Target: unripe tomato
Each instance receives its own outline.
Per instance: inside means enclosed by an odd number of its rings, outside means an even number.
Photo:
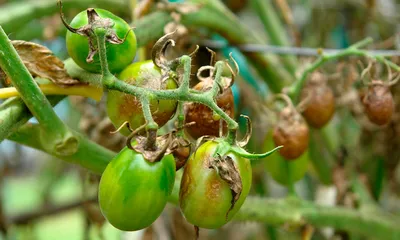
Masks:
[[[312,77],[302,91],[301,98],[303,100],[307,99],[307,104],[305,109],[303,113],[302,113],[309,125],[316,128],[320,128],[330,121],[334,114],[335,110],[335,100],[334,95],[332,89],[327,86],[323,75],[319,72],[315,72]]]
[[[214,168],[210,167],[211,162],[215,160],[213,156],[217,149],[218,143],[213,141],[208,141],[199,147],[191,156],[185,166],[182,178],[180,192],[180,197],[179,201],[181,210],[187,221],[196,226],[203,228],[213,229],[218,228],[230,221],[240,208],[249,192],[252,178],[252,171],[250,161],[231,152],[227,154],[234,162],[239,172],[242,183],[242,191],[232,210],[231,209],[232,193],[229,184],[223,180]]]
[[[391,94],[389,86],[383,82],[379,80],[373,80],[370,85],[366,94],[363,100],[364,105],[366,114],[370,121],[378,125],[384,125],[390,122],[393,114],[394,108],[394,102],[392,94]]]
[[[273,154],[268,157],[264,159],[265,168],[270,174],[273,179],[279,183],[283,185],[289,185],[289,179],[288,174],[290,171],[292,182],[296,182],[303,178],[308,169],[309,157],[308,151],[307,151],[298,158],[293,161],[288,161],[279,154]],[[272,130],[267,135],[263,146],[263,150],[267,150],[273,148],[274,144],[272,140]]]
[[[120,127],[124,122],[128,121],[132,129],[135,129],[144,124],[145,122],[140,101],[135,96],[116,91],[109,91],[107,98],[107,112],[110,119],[116,128]],[[161,83],[161,70],[154,65],[152,61],[146,61],[144,62],[138,62],[130,65],[119,74],[119,79],[120,79],[130,84],[143,87],[155,89],[173,89],[177,88],[176,82],[171,78]],[[150,103],[152,113],[154,119],[160,127],[170,120],[176,109],[177,102],[172,100],[151,100]],[[124,135],[129,135],[129,130],[125,126],[120,132]]]
[[[308,147],[309,137],[309,130],[307,125],[302,116],[296,111],[291,107],[286,107],[280,112],[279,116],[278,123],[274,130],[273,135],[273,139],[276,146],[284,146],[279,151],[280,155],[281,155],[288,160],[293,160],[299,157],[306,151]]]
[[[111,73],[115,73],[119,72],[132,62],[136,54],[136,50],[137,46],[135,33],[130,30],[130,26],[121,18],[106,10],[97,8],[94,9],[101,18],[110,18],[114,23],[112,29],[121,40],[124,39],[128,31],[130,31],[123,43],[121,44],[112,44],[106,41],[108,66]],[[94,55],[93,62],[89,63],[86,60],[89,53],[89,49],[88,38],[68,31],[66,37],[67,51],[71,58],[82,68],[91,72],[101,72],[101,67],[98,53]],[[82,27],[88,24],[87,11],[82,11],[74,17],[70,24],[71,27],[76,28]]]
[[[195,139],[197,139],[205,135],[214,136],[219,136],[219,130],[220,126],[219,119],[215,118],[212,110],[206,106],[202,104],[198,103],[187,103],[186,106],[186,122],[196,122],[196,124],[189,126],[185,129],[187,133]],[[234,99],[231,88],[226,88],[216,99],[217,105],[227,114],[232,118],[234,117]],[[203,90],[205,84],[208,84],[203,82],[199,82],[194,88],[196,90]],[[223,126],[224,133],[226,131],[227,127],[224,121]]]
[[[158,162],[152,163],[145,160],[142,154],[125,147],[108,165],[102,175],[99,186],[99,204],[102,212],[106,219],[115,227],[124,231],[134,231],[147,227],[156,220],[163,210],[172,191],[175,178],[175,161],[172,155],[166,155]]]

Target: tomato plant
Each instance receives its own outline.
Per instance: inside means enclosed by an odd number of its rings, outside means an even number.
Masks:
[[[127,121],[129,122],[131,128],[135,129],[144,124],[145,120],[143,116],[140,100],[134,96],[119,92],[120,91],[109,91],[107,98],[107,112],[110,119],[117,128]],[[146,61],[144,62],[139,62],[131,64],[120,73],[118,77],[122,80],[132,85],[155,89],[173,89],[177,88],[177,84],[174,79],[170,78],[163,82],[162,79],[161,70],[150,61]],[[161,126],[165,124],[172,116],[175,112],[177,101],[167,100],[154,100],[150,101],[152,113],[155,121]],[[129,134],[127,127],[123,127],[120,132],[125,135]]]
[[[116,44],[115,42],[106,42],[107,50],[107,58],[109,69],[112,73],[118,73],[131,63],[136,55],[136,50],[137,46],[135,34],[130,28],[130,26],[121,18],[106,10],[96,8],[95,11],[100,17],[110,19],[113,23],[112,30],[117,35],[113,37],[122,40]],[[101,70],[100,62],[98,54],[92,55],[93,47],[89,45],[89,41],[87,36],[83,36],[79,34],[68,31],[66,37],[66,42],[68,53],[73,60],[82,68],[91,72],[100,72]],[[82,11],[74,17],[70,24],[70,27],[77,29],[84,27],[88,24],[88,20],[87,11]]]
[[[108,165],[101,178],[99,188],[99,202],[102,213],[113,226],[124,231],[132,231],[142,229],[148,226],[156,220],[163,210],[171,193],[174,184],[175,176],[175,161],[172,155],[166,155],[158,162],[151,163],[144,159],[142,154],[125,147]]]

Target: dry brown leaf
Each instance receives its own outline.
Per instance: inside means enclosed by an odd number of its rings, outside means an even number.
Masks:
[[[16,40],[11,42],[17,51],[24,64],[32,75],[34,77],[46,78],[58,85],[73,85],[81,83],[77,80],[73,79],[69,76],[64,68],[64,63],[58,58],[47,48],[41,45],[34,43],[20,40]]]

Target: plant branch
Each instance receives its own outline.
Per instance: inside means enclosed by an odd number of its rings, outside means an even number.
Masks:
[[[7,138],[11,133],[15,131],[21,126],[25,124],[32,116],[28,109],[24,103],[20,98],[11,98],[3,102],[0,106],[0,142]],[[48,99],[53,106],[57,104],[60,100],[64,98],[64,96],[59,96],[55,97],[55,96],[51,97],[51,95]]]
[[[358,42],[343,50],[336,53],[330,54],[326,54],[322,52],[320,57],[306,68],[302,73],[296,82],[293,83],[288,90],[288,95],[293,99],[294,103],[298,103],[301,90],[307,79],[308,75],[327,62],[336,60],[343,57],[353,56],[357,56],[366,57],[377,60],[378,62],[387,64],[396,71],[400,72],[400,67],[382,56],[373,56],[367,51],[358,49],[364,47],[373,42],[372,38],[367,38]]]
[[[85,137],[76,132],[72,133],[78,138],[79,142],[78,148],[74,154],[66,156],[60,156],[54,155],[57,157],[60,159],[70,163],[77,164],[98,174],[102,173],[109,162],[117,154],[91,141]],[[35,124],[27,123],[16,131],[10,135],[9,140],[16,142],[23,145],[28,146],[48,153],[53,156],[54,154],[48,151],[46,147],[43,142],[37,140],[37,138],[31,136],[39,136],[42,130],[39,125]]]
[[[183,65],[184,71],[181,84],[178,89],[170,90],[156,90],[132,85],[120,80],[110,73],[108,68],[105,39],[106,37],[106,29],[102,28],[96,28],[94,32],[97,39],[100,62],[101,62],[102,76],[102,86],[110,90],[117,90],[138,97],[141,101],[143,108],[143,113],[146,120],[146,124],[151,124],[153,129],[157,125],[152,117],[149,105],[149,101],[153,99],[160,100],[171,100],[197,102],[207,106],[221,116],[227,123],[229,129],[234,130],[238,129],[238,123],[227,115],[215,102],[216,97],[220,88],[223,68],[224,68],[224,61],[218,61],[215,65],[215,77],[213,85],[209,91],[203,92],[195,92],[189,91],[189,86],[191,66],[191,57],[186,55],[179,58],[179,63]],[[97,84],[98,78],[95,76],[93,85]],[[90,77],[85,80],[90,81]]]
[[[45,133],[45,135],[39,135],[41,141],[47,141],[46,147],[50,147],[48,150],[53,152],[57,155],[67,155],[71,154],[75,151],[78,144],[76,139],[64,124],[58,117],[54,111],[51,105],[42,92],[23,63],[14,47],[1,27],[0,28],[0,66],[9,78],[20,94],[27,107],[40,123],[43,130],[41,133]]]
[[[292,198],[282,199],[268,199],[256,197],[248,197],[240,210],[233,219],[241,222],[251,220],[277,225],[288,224],[298,225],[310,224],[316,227],[324,227],[329,226],[339,230],[347,231],[378,239],[400,239],[400,226],[398,223],[400,220],[391,215],[380,213],[365,212],[343,207],[331,207],[315,205],[314,203]]]

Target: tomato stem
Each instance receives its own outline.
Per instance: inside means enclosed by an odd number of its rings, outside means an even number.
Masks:
[[[324,64],[330,61],[336,60],[340,58],[355,55],[374,59],[379,62],[387,64],[396,71],[400,72],[400,66],[398,66],[384,57],[382,56],[373,56],[367,51],[359,49],[373,42],[372,38],[368,37],[350,46],[342,51],[332,54],[327,54],[321,51],[321,54],[319,58],[306,68],[304,70],[300,76],[289,88],[287,93],[292,99],[295,104],[298,103],[300,94],[303,87],[307,79],[308,74],[313,72]]]

